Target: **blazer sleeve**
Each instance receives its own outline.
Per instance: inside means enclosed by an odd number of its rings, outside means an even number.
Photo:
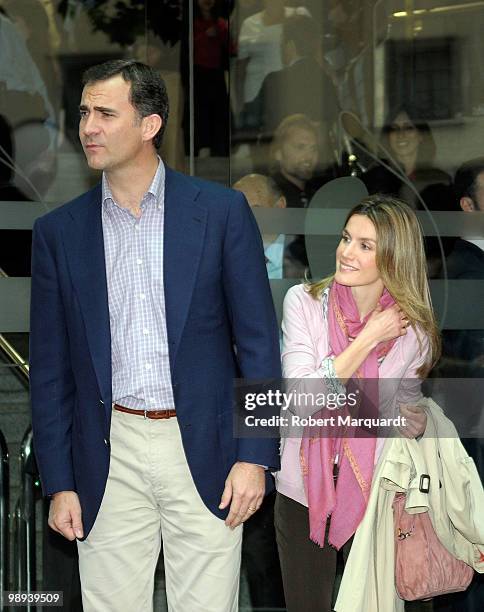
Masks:
[[[44,495],[50,495],[58,491],[75,490],[75,483],[71,452],[71,430],[75,385],[72,371],[68,346],[68,338],[64,307],[60,290],[54,244],[54,239],[50,235],[50,245],[40,220],[35,223],[33,231],[31,299],[30,322],[30,384],[34,448],[40,474]]]
[[[234,200],[229,207],[225,229],[223,253],[223,282],[225,299],[231,325],[241,379],[253,380],[281,379],[281,372],[278,326],[267,274],[262,242],[256,221],[243,194],[233,191]],[[279,469],[278,439],[256,439],[240,438],[238,442],[238,460],[263,465],[273,469]]]

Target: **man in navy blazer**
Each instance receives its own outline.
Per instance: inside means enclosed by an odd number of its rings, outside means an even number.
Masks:
[[[157,152],[169,113],[164,81],[143,63],[119,59],[89,69],[84,77],[79,134],[89,166],[103,171],[102,182],[90,191],[39,219],[34,226],[33,243],[30,369],[34,441],[44,494],[52,497],[49,524],[55,530],[78,543],[84,611],[152,610],[153,579],[162,533],[169,610],[184,612],[237,610],[242,523],[260,508],[269,471],[279,467],[277,440],[235,438],[233,432],[233,378],[261,379],[281,377],[278,332],[266,271],[261,238],[244,195],[215,184],[185,176],[165,167]]]

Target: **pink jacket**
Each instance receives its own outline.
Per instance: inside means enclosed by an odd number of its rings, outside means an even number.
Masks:
[[[283,376],[294,384],[290,388],[302,393],[314,390],[314,378],[324,379],[328,373],[320,364],[329,355],[328,326],[325,310],[323,303],[325,296],[320,300],[316,300],[305,290],[304,285],[300,284],[290,288],[285,297],[283,308],[283,349],[282,354]],[[406,335],[399,338],[381,364],[379,370],[380,378],[393,379],[387,382],[393,393],[385,392],[386,401],[393,403],[393,410],[398,403],[417,404],[421,397],[421,380],[417,376],[417,370],[425,361],[429,345],[424,339],[421,353],[415,329],[408,327]],[[298,431],[292,430],[295,437],[281,438],[281,470],[275,475],[277,491],[307,507],[307,501],[302,479],[299,456],[302,428]],[[302,416],[306,416],[315,409],[310,407],[305,415],[304,408],[299,408],[294,411]],[[384,441],[377,444],[377,459]]]

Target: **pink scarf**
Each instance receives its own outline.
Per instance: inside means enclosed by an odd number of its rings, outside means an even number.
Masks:
[[[305,430],[301,445],[300,456],[303,477],[309,506],[310,538],[320,546],[324,546],[327,517],[332,516],[327,541],[338,550],[354,534],[366,511],[374,467],[376,437],[358,437],[356,429],[341,431],[340,437],[325,437],[315,427]],[[371,313],[360,322],[358,311],[350,288],[333,281],[329,294],[328,322],[330,354],[337,356],[347,348],[351,338],[355,338],[363,328]],[[393,340],[378,345],[368,356],[353,378],[368,379],[368,384],[361,380],[358,386],[362,400],[359,409],[359,415],[376,416],[378,408],[378,360],[388,353],[395,341]],[[385,288],[379,302],[385,310],[396,302]],[[336,454],[339,455],[339,471],[335,489],[333,471]],[[335,415],[336,411],[323,410],[324,416]],[[347,382],[347,392],[351,391],[351,381]]]

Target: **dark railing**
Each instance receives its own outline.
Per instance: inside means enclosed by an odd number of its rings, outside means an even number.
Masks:
[[[30,591],[35,589],[36,581],[36,564],[35,509],[37,470],[33,453],[31,426],[26,432],[22,441],[20,451],[20,495],[15,507],[13,519],[13,576],[12,587],[16,590]],[[1,563],[0,574],[2,591],[9,590],[10,585],[9,540],[9,489],[8,448],[3,434],[0,438],[1,450],[1,493],[0,505],[1,539],[0,547]],[[29,366],[17,350],[4,335],[0,333],[0,352],[14,368],[15,372],[27,386],[29,382]],[[0,267],[0,277],[4,279],[8,275]]]
[[[37,469],[33,451],[32,430],[29,426],[22,441],[20,452],[20,467],[21,489],[19,499],[16,505],[14,520],[14,548],[15,552],[14,579],[14,590],[23,591],[28,593],[36,589],[36,502],[39,496],[38,491],[39,487]],[[26,606],[26,610],[34,610],[35,606]]]
[[[0,601],[3,601],[3,595],[4,591],[8,590],[9,580],[9,462],[8,449],[5,438],[0,429]]]

